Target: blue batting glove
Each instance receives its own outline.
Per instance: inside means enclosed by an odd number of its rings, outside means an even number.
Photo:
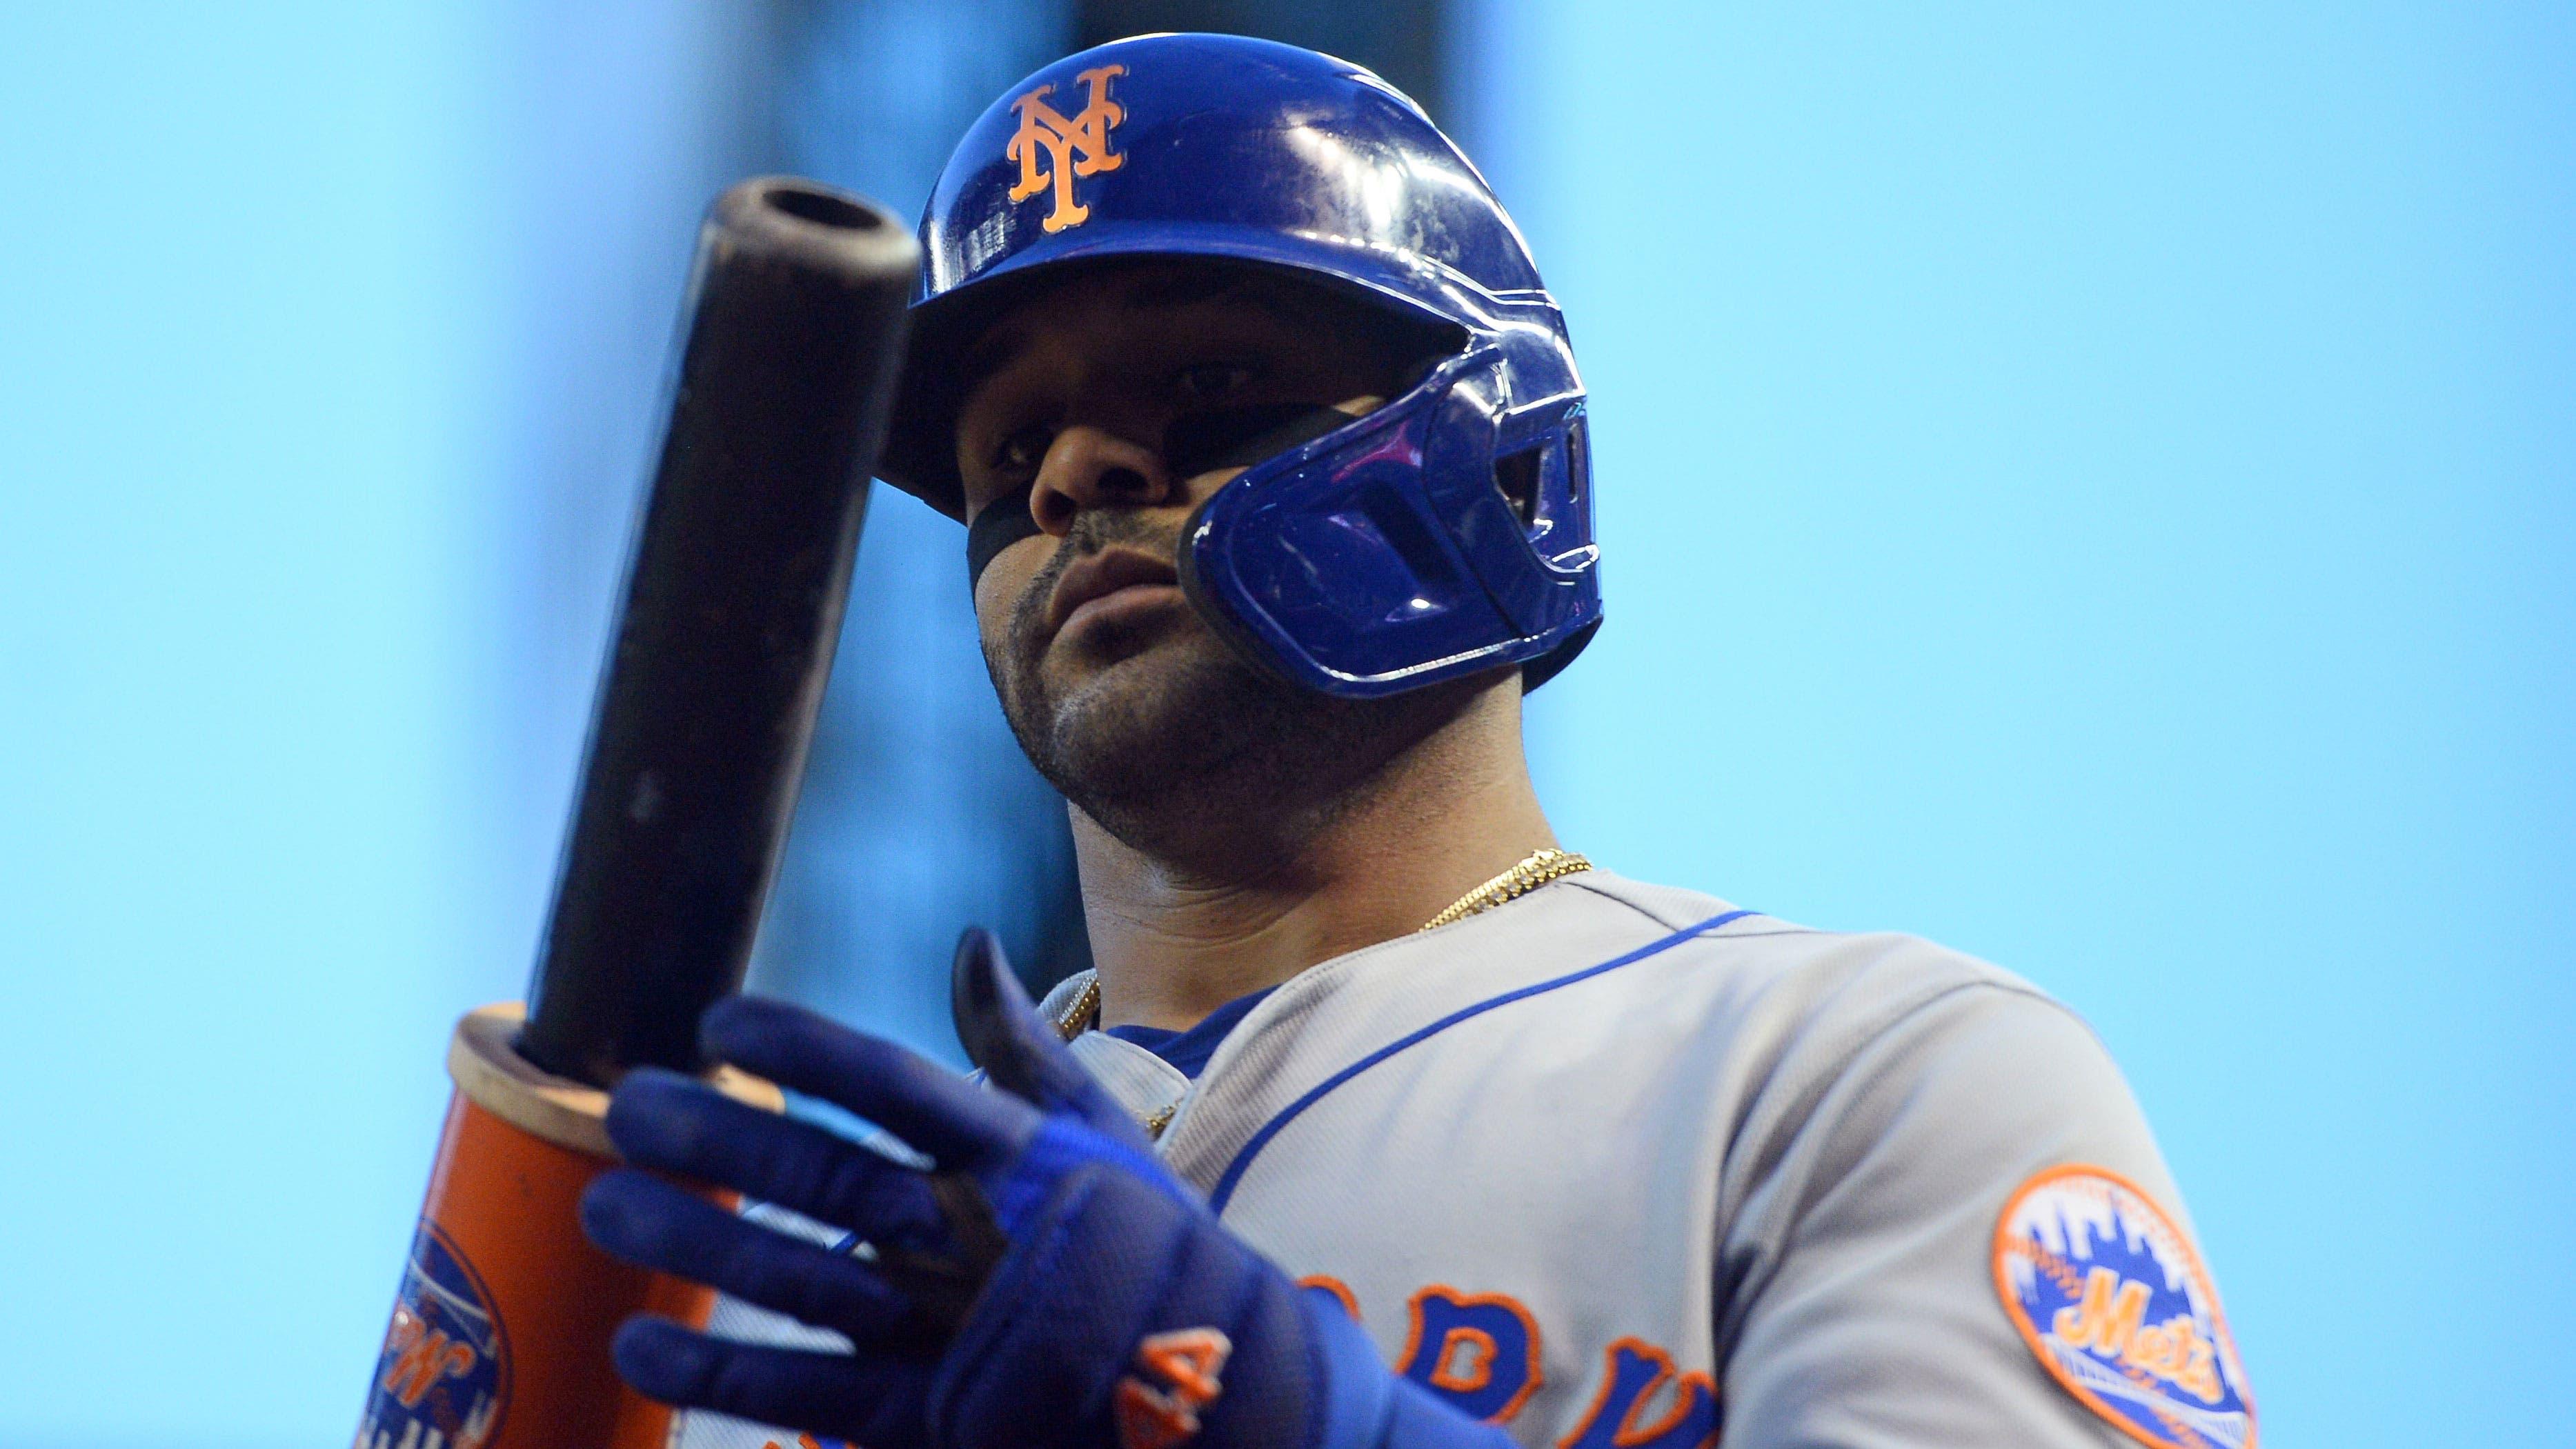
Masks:
[[[609,1172],[585,1194],[581,1217],[592,1240],[619,1257],[701,1281],[850,1339],[849,1354],[740,1344],[646,1316],[629,1320],[613,1344],[618,1371],[647,1396],[887,1449],[1499,1449],[1511,1441],[1389,1372],[1363,1331],[1323,1295],[1303,1292],[1217,1222],[1197,1196],[1166,1173],[1135,1124],[1072,1058],[1017,985],[988,932],[961,940],[957,977],[961,1033],[995,1089],[982,1088],[901,1048],[784,1004],[737,997],[711,1009],[701,1031],[709,1054],[850,1111],[896,1136],[929,1164],[911,1165],[810,1124],[744,1106],[676,1073],[637,1071],[613,1094],[608,1133],[631,1163],[724,1185],[853,1233],[864,1248],[837,1252],[752,1224],[644,1171]]]

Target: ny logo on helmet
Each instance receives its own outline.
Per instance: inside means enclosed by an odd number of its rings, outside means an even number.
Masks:
[[[1110,150],[1110,131],[1125,119],[1125,111],[1108,97],[1111,78],[1127,73],[1124,65],[1111,65],[1079,72],[1075,80],[1086,88],[1085,105],[1070,120],[1045,102],[1054,85],[1042,85],[1012,101],[1021,123],[1009,142],[1005,159],[1020,163],[1020,179],[1007,194],[1013,202],[1025,201],[1053,183],[1053,206],[1041,225],[1050,234],[1084,223],[1090,210],[1075,199],[1074,179],[1119,169],[1126,157]]]

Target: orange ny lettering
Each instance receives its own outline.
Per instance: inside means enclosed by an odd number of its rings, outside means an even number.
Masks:
[[[383,1390],[394,1394],[404,1408],[414,1408],[441,1377],[460,1377],[473,1369],[478,1357],[470,1346],[450,1340],[444,1332],[426,1329],[417,1318],[405,1313],[398,1316],[388,1346],[395,1351],[395,1361],[380,1380]]]
[[[1111,151],[1110,131],[1125,119],[1125,111],[1109,97],[1110,80],[1127,72],[1121,64],[1081,71],[1075,78],[1086,91],[1083,108],[1069,119],[1046,102],[1055,87],[1044,84],[1012,101],[1021,121],[1008,144],[1005,159],[1018,162],[1021,176],[1007,195],[1012,202],[1024,201],[1053,185],[1052,209],[1042,220],[1043,231],[1052,234],[1085,222],[1090,209],[1076,200],[1073,181],[1120,168],[1125,155]]]

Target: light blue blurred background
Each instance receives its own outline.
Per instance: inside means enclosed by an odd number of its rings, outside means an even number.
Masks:
[[[1533,750],[1562,836],[1607,864],[1826,926],[1917,930],[1992,957],[2070,1000],[2102,1030],[2155,1120],[2221,1278],[2273,1445],[2565,1444],[2558,1307],[2575,1300],[2576,985],[2576,11],[2547,5],[1777,6],[1456,0],[1444,19],[1439,109],[1489,167],[1569,310],[1593,390],[1612,620],[1586,661],[1534,703]],[[1052,0],[473,4],[12,7],[0,16],[0,921],[12,1030],[0,1063],[0,1446],[336,1446],[354,1423],[447,1088],[437,1065],[454,1014],[524,985],[696,210],[730,178],[792,165],[913,205],[943,140],[1007,81],[1099,22]],[[759,979],[935,1045],[943,941],[968,915],[1000,920],[1042,950],[1062,868],[1039,788],[1010,760],[967,651],[954,533],[890,494],[871,525],[868,628],[845,667]],[[916,840],[876,825],[896,798],[962,801]],[[999,860],[906,883],[890,860]]]

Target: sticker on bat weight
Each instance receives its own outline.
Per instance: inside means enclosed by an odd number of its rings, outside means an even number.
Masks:
[[[507,1404],[510,1380],[507,1344],[487,1287],[451,1240],[425,1220],[414,1239],[354,1449],[478,1449],[492,1440]]]

